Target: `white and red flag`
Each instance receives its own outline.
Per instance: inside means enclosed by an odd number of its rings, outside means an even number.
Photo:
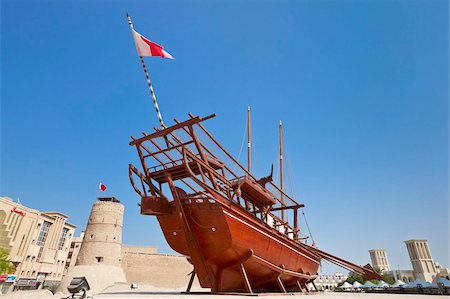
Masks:
[[[157,44],[149,40],[140,34],[138,33],[133,29],[132,30],[133,38],[135,42],[136,48],[139,56],[158,56],[164,58],[174,59],[173,56],[164,50],[163,46]]]
[[[105,185],[102,183],[100,183],[99,186],[99,190],[103,192],[107,189],[106,185]]]

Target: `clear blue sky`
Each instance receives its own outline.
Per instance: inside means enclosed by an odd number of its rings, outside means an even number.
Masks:
[[[84,229],[100,180],[109,187],[105,195],[117,196],[125,205],[124,242],[130,244],[157,245],[161,252],[170,252],[155,219],[138,215],[138,199],[128,181],[127,164],[136,161],[136,151],[128,145],[131,136],[158,124],[125,16],[125,10],[131,14],[137,31],[166,47],[176,60],[146,59],[166,123],[171,124],[173,116],[183,120],[187,112],[203,115],[217,113],[217,117],[206,125],[233,154],[238,154],[245,125],[246,107],[251,104],[253,113],[255,173],[259,176],[266,175],[277,156],[277,126],[280,119],[284,121],[286,145],[296,196],[306,204],[309,222],[317,243],[323,249],[361,264],[369,261],[368,248],[386,248],[392,267],[411,268],[403,240],[414,238],[428,238],[434,259],[449,265],[448,145],[449,133],[449,9],[447,1],[430,0],[412,1],[226,1],[133,1],[6,1],[1,2],[1,195],[20,199],[25,205],[42,210],[56,210],[67,214],[80,231]]]

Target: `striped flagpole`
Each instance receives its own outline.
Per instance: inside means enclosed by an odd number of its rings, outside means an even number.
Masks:
[[[159,107],[156,97],[150,78],[144,61],[143,56],[139,56],[144,73],[145,74],[148,85],[152,98],[153,102],[158,118],[160,124],[162,129],[166,128],[165,124],[164,124],[162,116]],[[133,25],[130,17],[127,12],[127,17],[130,28],[133,32]],[[166,141],[167,144],[167,137],[165,137]]]

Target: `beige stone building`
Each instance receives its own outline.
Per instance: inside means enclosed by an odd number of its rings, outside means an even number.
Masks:
[[[335,272],[334,274],[330,275],[319,275],[314,281],[315,284],[318,289],[319,290],[323,291],[324,290],[334,290],[337,286],[340,283],[345,281],[348,277],[348,275],[344,275],[340,272]],[[310,290],[313,290],[313,287],[311,287]]]
[[[390,266],[387,257],[386,250],[382,249],[371,249],[373,250],[369,250],[370,257],[372,262],[372,265],[374,269],[378,269],[382,272],[391,271]]]
[[[439,271],[437,270],[436,265],[431,255],[427,240],[407,240],[405,242],[410,258],[413,269],[414,275],[416,278],[430,282],[434,281]]]
[[[375,249],[369,251],[373,266],[382,270],[385,275],[394,279],[397,278],[407,283],[412,282],[418,279],[432,283],[436,283],[436,280],[441,277],[448,279],[450,278],[450,268],[444,268],[433,260],[428,244],[428,241],[423,239],[419,240],[414,239],[405,241],[407,249],[413,269],[414,270],[400,270],[400,269],[392,271],[390,269],[385,250]]]
[[[68,255],[66,262],[66,272],[75,265],[81,246],[84,236],[85,232],[83,230],[80,235],[79,237],[73,237],[72,240],[69,250]]]
[[[127,283],[147,284],[159,288],[174,289],[178,289],[182,290],[186,289],[189,279],[189,275],[193,270],[193,266],[187,261],[186,257],[177,255],[165,254],[157,254],[157,247],[148,247],[123,245],[122,250],[122,267],[125,272]],[[193,287],[200,288],[197,280]]]
[[[415,281],[414,272],[411,270],[393,270],[389,271],[385,271],[383,274],[390,278],[391,278],[395,281],[396,278],[406,283],[409,283]]]
[[[6,197],[0,197],[0,247],[8,250],[10,259],[15,267],[15,282],[9,282],[11,286],[3,285],[1,290],[4,292],[10,289],[13,284],[16,289],[28,289],[46,287],[60,282],[65,272],[66,261],[74,232],[75,226],[67,222],[67,216],[58,212],[41,212],[37,210],[29,208]]]

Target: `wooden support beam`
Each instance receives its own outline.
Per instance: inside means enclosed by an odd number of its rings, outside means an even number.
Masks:
[[[243,263],[241,263],[240,266],[240,270],[243,277],[244,284],[247,292],[251,294],[253,294],[253,291],[250,284],[245,268]]]
[[[283,293],[287,293],[285,288],[280,277],[281,276],[277,276],[277,283],[279,287],[281,292]]]
[[[298,281],[297,279],[296,284],[300,292],[301,291],[303,293],[304,293],[304,289],[301,284],[299,280]]]
[[[209,119],[215,117],[215,114],[212,114],[203,118],[197,116],[183,122],[176,124],[172,126],[158,131],[141,138],[134,140],[130,142],[130,145],[134,145],[139,144],[147,140],[153,139],[159,137],[163,137],[172,132],[185,126],[196,124]]]
[[[303,208],[304,206],[304,204],[297,204],[299,205],[285,206],[274,208],[273,208],[269,211],[275,211],[291,209]]]

